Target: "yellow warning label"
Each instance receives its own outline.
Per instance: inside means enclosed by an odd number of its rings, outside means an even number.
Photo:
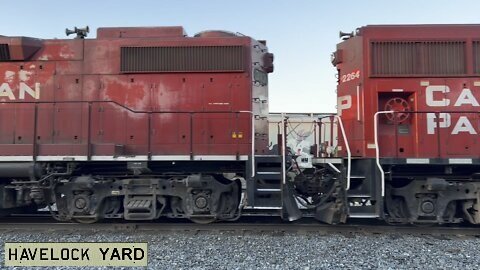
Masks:
[[[5,260],[5,266],[147,266],[147,260],[148,256],[147,243],[5,243],[5,252],[4,256]]]

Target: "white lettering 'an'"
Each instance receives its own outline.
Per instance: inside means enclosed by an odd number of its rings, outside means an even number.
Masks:
[[[427,133],[430,134],[435,134],[435,130],[437,127],[440,128],[446,128],[450,127],[451,123],[451,115],[448,113],[439,113],[438,118],[440,119],[436,119],[436,114],[434,113],[427,113]]]
[[[40,99],[40,83],[35,83],[34,88],[35,89],[33,89],[23,82],[19,82],[19,89],[18,98],[22,100],[25,99],[26,94],[30,95],[32,98],[36,99]],[[12,89],[8,83],[4,83],[0,85],[0,97],[8,97],[8,99],[12,100],[16,100],[16,98],[12,90]]]
[[[470,89],[464,88],[466,89],[463,89],[454,105],[454,106],[469,105],[467,104],[474,106],[480,106],[480,105],[474,96]]]
[[[431,107],[440,107],[449,106],[451,100],[444,98],[441,100],[435,100],[434,98],[434,94],[435,92],[439,92],[444,94],[450,92],[450,88],[447,86],[437,85],[433,85],[431,86],[427,86],[426,89],[426,104]]]
[[[473,126],[469,120],[466,116],[460,116],[452,132],[452,134],[458,134],[461,132],[467,132],[471,134],[477,134],[477,133],[473,127]]]
[[[338,116],[340,116],[342,115],[342,111],[347,109],[351,108],[352,104],[352,99],[351,95],[347,95],[345,96],[341,96],[337,98],[337,110]]]
[[[0,85],[0,97],[7,97],[11,100],[15,100],[15,97],[8,83],[4,83]]]
[[[25,99],[25,93],[29,93],[28,94],[35,99],[40,99],[40,83],[35,83],[35,91],[26,84],[22,82],[20,82],[19,99]]]

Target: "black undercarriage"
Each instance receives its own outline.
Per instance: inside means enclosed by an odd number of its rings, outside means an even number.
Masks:
[[[479,206],[480,177],[478,169],[478,165],[449,165],[434,164],[430,165],[400,165],[388,166],[386,175],[387,180],[385,202],[387,218],[391,222],[428,224],[429,223],[459,223],[465,221],[474,224],[480,223],[480,204]]]
[[[316,163],[310,168],[299,168],[294,158],[288,158],[285,168],[286,181],[278,180],[279,189],[274,188],[277,182],[266,177],[251,177],[250,161],[232,161],[122,162],[22,162],[0,164],[0,214],[6,215],[47,208],[57,220],[90,223],[103,219],[154,220],[161,217],[176,218],[186,218],[199,223],[210,223],[216,221],[233,221],[239,218],[246,209],[261,214],[263,200],[282,217],[292,221],[303,216],[312,216],[323,222],[333,224],[346,222],[348,218],[376,218],[395,224],[439,224],[468,222],[474,224],[480,224],[479,203],[480,176],[477,165],[456,165],[434,164],[410,165],[389,163],[382,166],[385,173],[385,187],[383,195],[379,175],[374,159],[352,159],[350,187],[347,191],[346,166],[342,163],[334,165],[328,162]],[[280,174],[282,167],[273,161],[279,157],[270,157],[263,165],[269,171],[277,170]],[[258,165],[256,176],[260,175],[262,167]],[[259,185],[252,192],[252,183]],[[280,197],[274,197],[278,190]]]

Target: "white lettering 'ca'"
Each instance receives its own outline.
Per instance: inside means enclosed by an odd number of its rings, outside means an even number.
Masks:
[[[426,97],[426,102],[427,106],[432,107],[445,107],[450,105],[451,101],[445,94],[451,92],[449,86],[443,85],[434,85],[430,86],[427,86],[425,91]],[[480,106],[479,102],[477,100],[470,89],[464,88],[460,93],[455,102],[453,106],[458,107],[465,105],[470,105],[476,107]],[[435,99],[435,93],[441,94],[445,97]]]

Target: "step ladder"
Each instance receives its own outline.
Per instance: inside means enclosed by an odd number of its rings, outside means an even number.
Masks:
[[[256,209],[282,209],[282,157],[279,155],[256,155],[254,160],[255,172],[254,176],[249,179],[250,182],[247,186],[247,190],[249,206]]]
[[[375,160],[352,160],[352,173],[350,177],[351,187],[347,192],[347,196],[349,211],[349,218],[375,218],[381,216],[383,200],[381,196],[381,188],[378,184],[379,182],[377,178],[378,174],[374,161]]]
[[[347,197],[349,209],[349,218],[373,218],[378,217],[376,210],[376,205],[372,205],[372,201],[376,201],[370,192],[364,192],[357,190],[348,190],[347,193]],[[365,176],[351,176],[351,179],[355,181],[364,181],[366,180]]]

